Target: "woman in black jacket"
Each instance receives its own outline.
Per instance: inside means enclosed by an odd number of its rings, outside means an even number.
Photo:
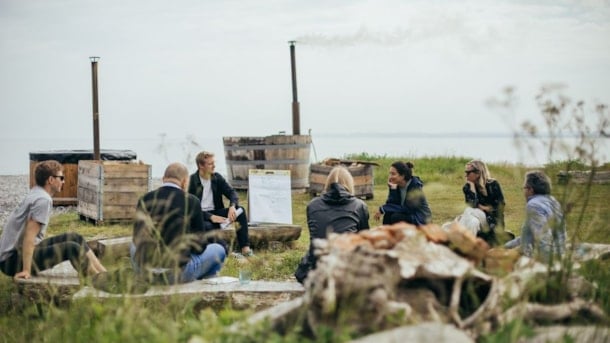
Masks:
[[[323,194],[319,197],[315,198],[308,204],[306,209],[308,226],[310,234],[310,243],[308,252],[302,259],[295,273],[297,280],[302,283],[310,270],[315,268],[316,261],[313,251],[313,243],[314,239],[326,239],[328,232],[341,233],[357,232],[362,230],[369,229],[369,217],[368,208],[365,202],[353,195],[354,191],[354,184],[352,174],[343,166],[336,166],[330,172],[326,180]]]
[[[389,172],[388,185],[388,197],[385,204],[381,206],[375,214],[374,219],[379,220],[383,214],[383,225],[401,222],[406,222],[415,225],[425,225],[431,221],[431,211],[428,203],[423,191],[423,183],[419,177],[413,175],[414,163],[397,161],[391,164]]]
[[[463,191],[466,204],[471,208],[482,211],[485,219],[481,224],[477,235],[484,239],[490,244],[495,245],[496,237],[495,233],[504,229],[504,212],[505,202],[501,187],[498,181],[492,178],[486,164],[479,160],[472,160],[465,165],[465,176],[466,182],[463,187]]]

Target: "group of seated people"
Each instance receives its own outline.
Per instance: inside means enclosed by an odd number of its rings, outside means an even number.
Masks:
[[[563,255],[565,249],[566,231],[563,215],[560,204],[551,194],[551,181],[542,171],[531,171],[526,173],[523,190],[526,201],[526,219],[521,229],[521,236],[515,238],[513,234],[505,230],[504,215],[505,200],[499,182],[492,178],[486,164],[479,160],[473,160],[465,164],[465,183],[462,189],[466,206],[465,211],[453,220],[470,231],[474,236],[482,238],[492,247],[501,246],[508,249],[519,248],[525,256],[534,257],[547,261],[552,257]],[[345,167],[337,166],[330,172],[321,197],[312,200],[307,207],[307,222],[310,232],[310,244],[309,249],[298,265],[294,275],[299,282],[303,283],[309,271],[316,268],[316,260],[313,250],[313,239],[326,238],[329,232],[339,233],[360,231],[369,228],[369,219],[367,205],[360,199],[354,196],[354,188],[352,176]],[[386,202],[375,211],[374,218],[382,221],[383,225],[404,222],[418,226],[430,223],[432,215],[428,202],[423,191],[423,183],[418,176],[413,175],[414,164],[410,162],[395,161],[389,168],[388,187],[388,196]],[[509,241],[503,242],[498,238],[499,234],[510,237]],[[448,230],[452,223],[446,223],[443,228]]]
[[[254,255],[249,243],[247,214],[239,204],[238,194],[222,175],[216,172],[214,154],[203,151],[196,156],[197,171],[191,174],[183,163],[172,163],[165,169],[162,186],[141,196],[137,204],[130,255],[134,270],[140,274],[160,269],[170,271],[166,281],[170,283],[185,283],[217,275],[229,253],[228,243],[208,233],[231,223],[235,230],[239,251],[233,255],[240,258]],[[0,237],[0,271],[16,278],[28,278],[37,271],[49,268],[62,261],[69,260],[81,275],[94,277],[108,273],[79,234],[69,233],[44,239],[52,205],[52,196],[61,191],[64,183],[63,166],[56,161],[40,162],[35,171],[36,184],[25,199],[11,215]],[[299,264],[294,276],[302,283],[310,270],[315,268],[316,261],[313,251],[313,240],[326,238],[329,232],[346,233],[369,229],[369,211],[366,203],[354,195],[354,179],[345,166],[336,166],[329,172],[322,195],[311,200],[306,210],[310,239],[309,249]],[[521,230],[521,236],[504,243],[505,248],[520,248],[524,255],[544,259],[563,254],[565,247],[566,229],[560,203],[551,194],[550,179],[541,171],[526,172],[523,190],[526,201],[526,218]],[[504,197],[499,182],[492,178],[486,165],[482,161],[474,160],[466,164],[463,190],[466,209],[455,220],[492,246],[500,245],[497,234],[504,231]],[[389,168],[387,201],[374,212],[374,218],[386,224],[405,222],[420,226],[430,223],[432,214],[424,193],[422,180],[413,174],[414,165],[410,162],[395,161]],[[223,196],[229,200],[229,206],[225,207]]]

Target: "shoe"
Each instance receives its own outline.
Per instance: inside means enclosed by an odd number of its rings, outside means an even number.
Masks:
[[[242,254],[238,252],[232,252],[231,255],[232,256],[236,258],[237,259],[245,259],[245,256]]]
[[[245,257],[253,257],[254,255],[254,253],[252,249],[250,249],[245,253],[242,252],[242,255]]]

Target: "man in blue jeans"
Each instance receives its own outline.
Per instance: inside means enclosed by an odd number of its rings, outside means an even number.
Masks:
[[[172,271],[168,283],[185,283],[217,275],[225,260],[227,251],[223,244],[206,240],[204,223],[199,200],[194,196],[186,192],[189,180],[189,174],[186,166],[180,163],[172,163],[166,168],[161,187],[142,196],[138,201],[133,233],[133,243],[131,247],[131,258],[137,272],[141,273],[157,268],[168,269]]]

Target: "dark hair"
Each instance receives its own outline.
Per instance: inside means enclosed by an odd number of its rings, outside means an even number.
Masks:
[[[40,162],[36,165],[35,170],[35,179],[38,186],[44,187],[48,178],[55,175],[63,170],[63,166],[58,161],[54,160],[48,160]]]
[[[396,161],[391,164],[391,166],[395,168],[399,175],[401,175],[407,180],[411,179],[413,175],[413,170],[414,166],[412,162],[408,162]]]
[[[525,174],[525,186],[529,187],[533,190],[534,194],[547,195],[551,193],[551,185],[550,180],[547,175],[540,171],[530,171]]]

